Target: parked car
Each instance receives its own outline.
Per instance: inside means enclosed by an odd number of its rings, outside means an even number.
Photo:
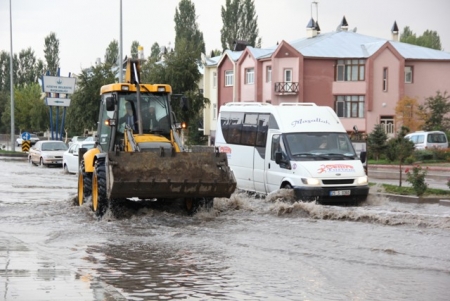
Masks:
[[[416,131],[416,132],[408,134],[404,137],[414,142],[416,150],[421,150],[429,148],[448,148],[448,141],[445,133],[441,131]]]
[[[63,157],[63,164],[62,162],[63,168],[65,173],[76,173],[78,172],[79,154],[79,149],[82,148],[90,149],[94,147],[96,142],[92,141],[80,141],[72,143],[68,150],[64,152]]]
[[[38,165],[42,167],[49,165],[62,165],[63,154],[68,148],[66,144],[62,141],[56,140],[44,140],[42,141],[38,141],[30,150],[28,156],[28,160],[30,164]]]
[[[74,143],[78,142],[83,141],[87,138],[83,136],[73,136],[70,140],[68,144],[69,146],[69,147]]]
[[[36,142],[40,140],[39,137],[35,134],[30,134],[30,144],[32,145],[36,144]],[[24,140],[20,137],[19,136],[16,140],[17,146],[21,146],[23,141]]]

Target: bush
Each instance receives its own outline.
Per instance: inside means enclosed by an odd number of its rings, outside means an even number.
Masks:
[[[422,196],[426,191],[429,185],[425,182],[425,178],[427,173],[427,169],[424,170],[420,165],[416,165],[412,167],[412,171],[408,168],[404,171],[407,175],[407,182],[411,183],[415,192],[417,196]]]
[[[432,151],[428,150],[415,150],[413,154],[416,160],[414,161],[423,161],[432,160],[434,156]]]

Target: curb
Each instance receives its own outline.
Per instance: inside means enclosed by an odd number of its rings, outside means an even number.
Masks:
[[[17,158],[27,158],[28,154],[29,153],[15,153],[17,154],[11,153],[0,153],[0,157],[5,157],[12,158],[10,157]]]
[[[376,193],[371,195],[386,197],[389,201],[398,202],[408,203],[423,204],[437,204],[445,206],[450,206],[450,200],[445,200],[438,197],[422,197],[406,195],[400,195],[381,193]]]

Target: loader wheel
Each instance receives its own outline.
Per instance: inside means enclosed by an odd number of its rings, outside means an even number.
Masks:
[[[213,198],[186,198],[185,200],[186,208],[188,215],[192,215],[196,213],[200,208],[204,208],[209,211],[213,206]]]
[[[91,195],[92,187],[92,173],[85,172],[85,164],[83,159],[80,163],[80,165],[78,175],[78,203],[80,207],[83,203],[84,203],[85,199]]]
[[[108,203],[106,189],[106,172],[105,161],[103,157],[96,162],[96,164],[92,179],[92,209],[98,217],[102,217],[106,211]]]

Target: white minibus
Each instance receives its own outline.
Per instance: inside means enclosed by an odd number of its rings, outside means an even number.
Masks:
[[[368,195],[368,179],[362,164],[367,154],[363,152],[358,157],[344,127],[336,114],[330,107],[318,106],[313,103],[283,103],[276,105],[252,102],[234,102],[221,106],[214,145],[221,151],[227,153],[229,165],[232,169],[237,181],[237,188],[265,195],[281,188],[293,189],[296,199],[306,201],[316,201],[320,203],[331,203],[342,202],[356,204],[365,201]]]

